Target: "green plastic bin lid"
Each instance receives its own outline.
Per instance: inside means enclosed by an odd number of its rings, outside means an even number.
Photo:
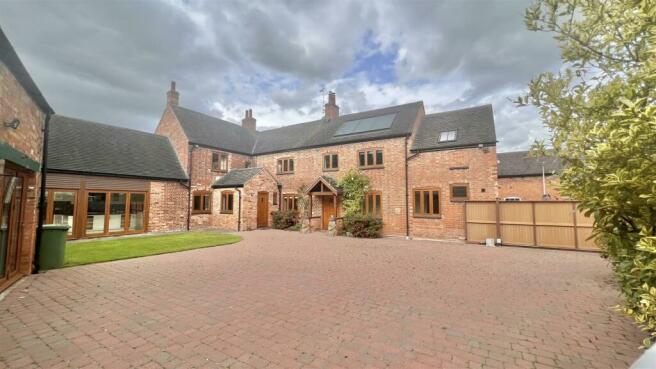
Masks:
[[[43,227],[44,230],[60,230],[69,231],[67,230],[71,227],[69,225],[59,224],[44,224]]]

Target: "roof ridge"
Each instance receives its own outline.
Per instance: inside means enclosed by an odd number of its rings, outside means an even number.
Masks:
[[[240,123],[230,121],[216,117],[216,116],[211,115],[195,110],[181,106],[178,105],[173,107],[173,110],[178,109],[183,109],[193,113],[200,114],[210,118],[218,120],[227,123],[233,124],[239,127],[241,127]]]
[[[67,115],[55,114],[52,118],[62,118],[74,121],[77,123],[84,123],[103,126],[113,129],[128,131],[136,132],[137,133],[155,137],[159,139],[161,138],[166,139],[166,137],[158,134],[127,127],[123,127],[107,123],[98,122],[85,119],[72,117]]]
[[[461,111],[471,110],[479,108],[489,107],[492,108],[492,104],[482,104],[484,105],[479,105],[463,108],[438,112],[427,114],[426,113],[425,117],[430,117],[442,114],[450,113],[463,112]]]

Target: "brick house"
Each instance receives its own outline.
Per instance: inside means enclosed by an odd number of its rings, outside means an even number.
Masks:
[[[0,206],[0,292],[22,276],[31,272],[35,250],[38,207],[41,185],[41,171],[43,155],[44,130],[53,111],[30,76],[1,28],[0,31],[0,198],[3,202]]]
[[[543,199],[542,161],[544,161],[546,192],[550,200],[567,200],[560,193],[558,189],[559,182],[558,174],[563,168],[562,164],[556,157],[547,157],[543,159],[530,157],[528,151],[512,152],[501,153],[497,154],[499,173],[499,196],[501,200],[542,201]]]
[[[371,187],[365,198],[365,211],[383,219],[383,235],[434,238],[464,238],[464,200],[494,200],[498,197],[496,142],[493,113],[491,105],[425,115],[423,101],[340,116],[335,94],[330,92],[323,117],[314,121],[288,125],[281,128],[258,131],[252,111],[248,109],[240,125],[179,106],[179,94],[173,82],[167,94],[167,105],[155,133],[168,137],[190,181],[191,229],[216,228],[244,230],[270,226],[272,210],[295,207],[298,197],[312,195],[312,229],[327,229],[329,217],[341,217],[341,201],[339,192],[332,185],[351,168],[359,169],[370,178]],[[304,193],[298,193],[303,184],[308,190]]]
[[[75,239],[128,234],[182,230],[187,230],[187,205],[188,201],[187,178],[169,140],[159,135],[57,115],[51,118],[48,141],[45,222],[70,225],[69,238]]]

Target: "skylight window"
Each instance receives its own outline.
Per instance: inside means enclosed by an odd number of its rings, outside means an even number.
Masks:
[[[396,114],[390,114],[366,118],[343,122],[334,135],[339,136],[355,134],[388,129],[390,128],[396,116]]]
[[[440,132],[438,142],[444,142],[455,141],[456,139],[456,135],[457,131],[455,130],[451,131],[446,131]]]

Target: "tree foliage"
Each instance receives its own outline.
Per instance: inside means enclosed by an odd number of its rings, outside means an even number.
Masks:
[[[601,242],[604,257],[609,259],[625,299],[624,311],[635,319],[649,334],[644,343],[647,347],[656,336],[656,178],[656,0],[537,0],[526,10],[525,21],[529,30],[551,32],[559,45],[564,64],[558,73],[549,72],[540,74],[529,83],[529,94],[518,99],[519,104],[532,104],[537,107],[544,122],[552,133],[551,143],[556,153],[567,167],[561,177],[561,192],[581,201],[580,208],[595,218],[594,234]]]
[[[370,182],[368,177],[355,169],[350,169],[344,176],[339,179],[338,184],[343,193],[342,205],[344,209],[344,217],[359,215],[362,213],[365,193],[368,191]]]

